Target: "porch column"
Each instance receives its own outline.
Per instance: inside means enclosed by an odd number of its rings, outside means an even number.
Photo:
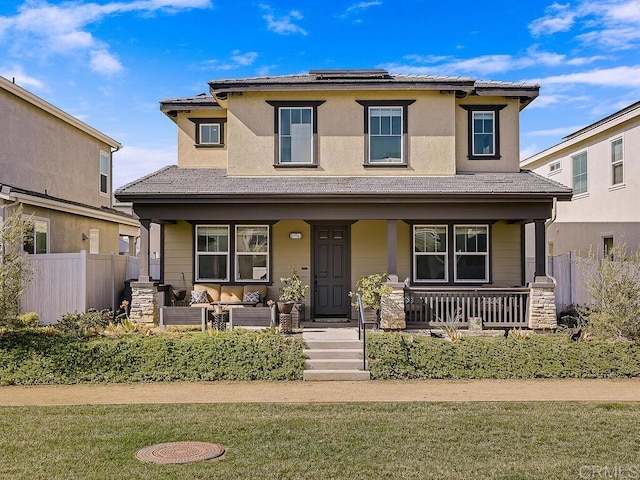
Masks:
[[[151,220],[140,220],[141,227],[140,228],[140,243],[139,266],[139,271],[138,282],[150,282],[149,271],[149,253],[150,231]]]
[[[157,323],[158,317],[158,292],[157,283],[150,282],[149,269],[149,242],[150,220],[140,220],[140,242],[139,269],[138,282],[131,282],[132,298],[130,309],[130,318],[134,321],[142,323]]]
[[[397,220],[388,220],[387,223],[388,249],[387,272],[390,282],[398,282],[397,271]]]
[[[545,220],[535,220],[535,277],[546,277],[546,241]]]

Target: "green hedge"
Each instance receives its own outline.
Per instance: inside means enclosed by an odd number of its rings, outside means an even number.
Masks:
[[[284,337],[268,332],[250,332],[238,330],[211,335],[196,333],[174,335],[162,334],[153,336],[127,335],[117,338],[100,338],[88,341],[79,340],[67,335],[48,335],[41,330],[19,332],[7,332],[0,336],[0,385],[69,384],[77,383],[179,381],[248,380],[301,380],[304,362],[302,339]]]
[[[613,343],[602,341],[572,342],[565,336],[535,335],[526,340],[500,337],[492,338],[466,337],[455,344],[441,339],[402,334],[369,334],[367,338],[367,355],[370,359],[371,377],[377,379],[471,379],[494,378],[498,379],[521,378],[619,378],[640,376],[640,343],[622,341]]]

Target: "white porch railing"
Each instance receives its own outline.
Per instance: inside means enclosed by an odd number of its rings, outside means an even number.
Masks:
[[[429,288],[406,288],[404,296],[406,320],[409,327],[436,327],[449,324],[464,328],[468,326],[470,317],[481,317],[483,328],[511,328],[527,326],[527,311],[529,300],[529,288],[508,288],[504,289],[492,288],[455,288],[451,289]]]

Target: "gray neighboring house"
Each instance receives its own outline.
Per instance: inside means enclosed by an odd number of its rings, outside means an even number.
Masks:
[[[538,96],[538,85],[503,82],[482,82],[462,77],[395,75],[382,70],[331,70],[299,75],[216,80],[209,83],[210,95],[163,100],[159,108],[178,128],[178,163],[136,180],[115,191],[118,200],[131,203],[142,224],[141,278],[134,292],[132,316],[149,320],[150,311],[143,306],[154,293],[145,262],[151,221],[162,225],[162,282],[179,286],[186,279],[188,291],[194,284],[267,285],[270,298],[277,298],[280,277],[288,277],[293,266],[312,287],[305,302],[312,318],[353,318],[349,295],[360,276],[387,271],[395,292],[402,294],[402,279],[414,289],[459,301],[501,288],[505,305],[526,289],[530,328],[554,326],[553,283],[546,278],[545,223],[552,216],[554,201],[571,199],[571,188],[519,167],[519,112]],[[528,286],[525,281],[525,244],[524,225],[534,224],[536,283]],[[401,299],[391,308],[404,326],[406,312]]]

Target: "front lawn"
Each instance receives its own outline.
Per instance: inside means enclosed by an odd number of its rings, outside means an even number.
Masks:
[[[524,479],[533,480],[595,478],[594,472],[617,469],[628,476],[640,472],[640,441],[640,404],[621,404],[537,403],[432,403],[300,405],[250,404],[92,406],[56,407],[0,407],[0,478],[18,480],[157,479],[302,479],[306,480],[347,479],[452,479]],[[187,440],[220,443],[228,450],[221,460],[189,464],[162,466],[142,463],[133,457],[138,449],[157,443]]]

